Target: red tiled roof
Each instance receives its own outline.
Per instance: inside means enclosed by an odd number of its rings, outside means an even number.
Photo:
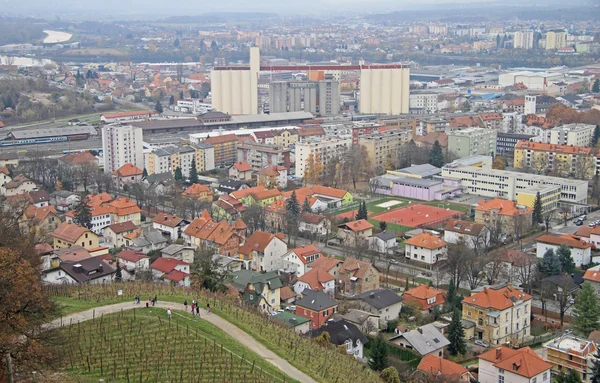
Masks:
[[[473,305],[485,308],[490,308],[501,311],[514,306],[513,298],[519,300],[527,301],[532,299],[532,296],[520,290],[515,289],[509,286],[497,289],[485,288],[481,291],[463,299],[463,304]]]
[[[560,246],[561,244],[565,244],[570,247],[575,248],[584,249],[592,247],[592,244],[585,242],[575,238],[571,235],[567,234],[559,236],[555,236],[546,234],[536,238],[536,241],[555,245]]]
[[[421,371],[429,375],[436,376],[440,374],[445,377],[451,377],[455,378],[460,377],[464,374],[468,373],[468,371],[465,367],[461,365],[432,354],[428,354],[422,358],[417,368],[417,370]]]
[[[131,221],[124,221],[126,222],[115,223],[108,226],[108,228],[112,230],[114,233],[118,234],[122,233],[136,230],[138,227]]]
[[[527,214],[532,212],[532,208],[527,206],[517,208],[516,202],[498,198],[495,198],[491,200],[480,200],[475,208],[477,210],[483,211],[498,210],[498,214],[503,215],[516,216],[514,215]]]
[[[544,143],[536,142],[524,141],[520,141],[516,144],[515,149],[528,150],[539,151],[552,152],[560,154],[585,155],[591,155],[593,150],[592,148],[578,146],[564,145],[560,145]]]
[[[276,235],[272,235],[271,233],[260,231],[256,231],[248,238],[247,238],[243,246],[239,248],[239,252],[246,255],[251,253],[251,251],[256,251],[263,252],[269,244],[274,239]],[[282,238],[278,236],[278,238]]]
[[[234,134],[228,134],[224,135],[218,136],[208,138],[201,142],[207,143],[214,144],[212,145],[218,144],[222,144],[232,142],[237,142],[238,140],[236,135]]]
[[[445,302],[444,293],[431,287],[427,285],[421,285],[405,291],[403,298],[406,303],[410,301],[414,302],[420,306],[421,310],[425,310],[435,306],[443,304]],[[435,303],[428,303],[428,299],[432,298],[436,298]]]
[[[373,264],[369,263],[351,258],[345,258],[344,262],[340,268],[340,273],[352,272],[353,276],[360,279],[365,275],[372,265]]]
[[[339,225],[340,229],[341,228],[355,232],[359,232],[371,229],[374,227],[369,221],[362,219],[358,220]]]
[[[405,244],[408,244],[414,246],[422,247],[431,250],[438,249],[447,246],[447,243],[443,239],[426,232],[417,235],[405,241]]]
[[[160,257],[151,264],[150,268],[155,269],[164,273],[168,273],[174,270],[176,266],[181,265],[188,265],[188,263],[174,258],[166,258]]]
[[[492,363],[497,368],[526,377],[530,379],[539,374],[552,368],[551,364],[545,361],[539,356],[529,347],[525,347],[518,349],[514,349],[504,346],[500,346],[479,355],[479,359],[482,359]]]
[[[342,261],[338,259],[331,257],[325,257],[323,256],[318,258],[309,265],[309,267],[313,269],[318,268],[320,268],[328,272],[337,266],[342,264]]]
[[[163,213],[158,213],[151,222],[159,224],[166,226],[172,227],[176,227],[183,219],[178,217],[174,215]]]
[[[587,269],[583,277],[583,279],[594,282],[599,283],[600,283],[600,270],[595,268]]]
[[[132,164],[127,163],[129,164],[125,164],[118,169],[113,172],[113,174],[118,176],[121,177],[127,177],[141,175],[143,174],[143,170],[138,168]]]
[[[309,285],[311,290],[316,291],[323,290],[324,287],[323,284],[336,279],[331,274],[324,270],[319,268],[314,268],[316,269],[312,269],[298,278],[297,280],[305,283]]]
[[[144,254],[145,253],[134,251],[129,249],[121,251],[117,255],[116,253],[116,258],[123,259],[123,260],[135,263],[139,262],[140,260],[150,258]]]
[[[189,274],[178,270],[172,270],[171,272],[165,273],[161,276],[161,278],[170,280],[176,282],[180,282],[190,275]]]
[[[242,172],[251,171],[253,170],[251,165],[247,162],[246,161],[242,161],[240,162],[235,162],[232,166],[236,168],[238,172]]]
[[[63,222],[50,234],[54,237],[72,243],[78,240],[83,234],[88,233],[95,236],[90,230],[81,226],[71,223]]]

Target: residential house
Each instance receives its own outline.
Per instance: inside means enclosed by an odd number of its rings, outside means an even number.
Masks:
[[[1,173],[0,171],[1,177],[0,183],[3,183],[2,188],[4,189],[3,194],[8,197],[24,194],[26,194],[37,189],[37,187],[33,181],[21,174],[16,176],[11,179],[7,172],[2,171]]]
[[[348,322],[355,324],[364,334],[369,334],[378,332],[379,326],[379,316],[375,314],[366,311],[355,309],[349,309],[346,313],[342,315],[336,314],[341,318]]]
[[[57,214],[57,212],[54,206],[36,207],[30,204],[24,211],[22,216],[19,221],[22,231],[27,232],[34,229],[39,233],[50,233],[54,231],[62,221]]]
[[[405,257],[412,260],[422,262],[428,265],[432,265],[446,258],[447,254],[447,243],[439,237],[429,232],[423,232],[405,241]]]
[[[448,243],[464,243],[468,248],[475,249],[486,248],[490,240],[490,233],[488,229],[485,225],[472,222],[454,219],[450,219],[444,229],[444,241]]]
[[[41,267],[42,271],[46,271],[57,268],[61,262],[77,262],[91,257],[90,252],[86,249],[80,246],[74,246],[69,248],[53,249],[49,244],[40,244],[36,246],[36,250],[41,257],[42,263]],[[40,249],[42,245],[46,248],[44,250]],[[45,245],[48,245],[47,249]]]
[[[162,258],[162,257],[155,260],[150,266],[150,268],[154,277],[165,282],[169,282],[181,286],[190,287],[190,265],[186,262],[173,258]]]
[[[430,286],[425,284],[417,286],[405,291],[402,297],[405,304],[413,303],[417,305],[421,311],[431,311],[434,307],[443,305],[445,302],[445,293]]]
[[[308,265],[309,269],[314,269],[318,268],[322,269],[326,271],[332,275],[337,278],[339,274],[339,271],[344,261],[341,260],[334,257],[329,257],[321,256],[314,261]]]
[[[476,324],[474,337],[491,345],[503,344],[513,339],[521,341],[530,334],[531,324],[529,320],[531,311],[532,296],[510,286],[501,285],[488,287],[472,291],[471,296],[464,298],[462,302],[462,318]]]
[[[399,334],[389,339],[390,342],[403,348],[412,350],[420,356],[432,355],[440,357],[443,357],[444,350],[450,343],[442,334],[434,324],[427,324],[413,330]]]
[[[278,313],[271,318],[289,328],[294,330],[297,334],[307,334],[310,330],[310,320],[306,318],[297,315],[288,311],[284,311]]]
[[[504,346],[499,346],[479,355],[479,361],[478,382],[483,383],[548,383],[552,382],[551,370],[552,366],[550,363],[546,362],[529,347],[523,347],[519,349],[514,349]]]
[[[473,377],[469,371],[463,366],[459,364],[435,355],[429,354],[422,358],[416,370],[411,376],[416,380],[416,383],[441,382],[449,381],[454,382],[462,382],[469,383]]]
[[[167,239],[162,234],[162,233],[152,227],[145,226],[138,229],[132,233],[125,236],[125,245],[130,249],[144,253],[148,253],[155,250],[159,250],[167,246]]]
[[[571,252],[571,258],[577,267],[581,267],[587,265],[591,262],[591,252],[592,244],[584,241],[569,234],[566,234],[557,236],[548,234],[544,234],[536,238],[536,254],[538,258],[542,258],[545,252],[550,249],[556,252],[561,245],[565,245],[568,246]]]
[[[296,293],[294,292],[290,286],[283,286],[280,291],[280,297],[282,306],[283,305],[292,305],[295,301],[297,297]]]
[[[79,245],[88,250],[93,250],[99,248],[98,236],[87,228],[72,223],[62,222],[58,226],[51,234],[54,240],[53,245],[54,249],[66,248]]]
[[[281,198],[281,192],[277,189],[269,189],[262,191],[257,191],[250,194],[250,205],[259,205],[262,207],[268,206],[270,204]]]
[[[108,226],[103,230],[104,240],[108,247],[113,247],[120,248],[126,246],[126,242],[125,237],[133,232],[138,229],[137,225],[130,221],[115,223]]]
[[[398,247],[397,242],[397,234],[394,232],[390,232],[384,231],[369,237],[369,248],[374,251],[381,253],[388,254],[393,254]]]
[[[148,270],[150,266],[150,258],[143,253],[127,249],[118,253],[115,257],[117,261],[122,265],[122,269],[128,273],[130,279],[134,279],[137,271]],[[123,274],[123,278],[125,281],[125,274]]]
[[[88,151],[81,152],[69,153],[59,158],[58,157],[58,161],[65,164],[74,165],[89,165],[98,166],[98,161],[94,155]]]
[[[154,217],[152,221],[152,226],[159,231],[169,236],[172,241],[176,241],[177,239],[182,238],[183,233],[187,227],[190,223],[190,221],[180,218],[174,215],[160,212]]]
[[[182,194],[183,197],[189,198],[197,200],[201,202],[211,203],[213,200],[213,196],[214,194],[208,186],[199,184],[193,184],[186,189]]]
[[[273,166],[268,166],[258,171],[258,175],[257,186],[263,186],[267,188],[287,188],[288,182],[288,170],[285,166],[271,165]]]
[[[474,221],[476,223],[492,227],[498,227],[503,233],[520,235],[528,231],[532,224],[532,214],[533,210],[531,207],[518,205],[513,201],[497,198],[479,201],[475,209],[475,216]]]
[[[111,201],[106,204],[110,210],[111,216],[111,222],[116,223],[130,221],[137,225],[141,225],[141,210],[135,202],[127,198],[123,197],[117,197]]]
[[[277,270],[283,267],[283,257],[287,250],[287,244],[283,240],[284,236],[280,233],[274,235],[270,233],[261,231],[255,231],[245,242],[239,249],[240,259],[246,261],[247,269],[251,269],[257,271],[272,271]]]
[[[243,301],[260,309],[265,312],[273,312],[280,308],[280,289],[284,286],[276,271],[263,273],[247,270],[242,270],[231,274],[229,282],[240,294]]]
[[[335,293],[335,277],[330,274],[325,270],[317,268],[318,269],[312,269],[306,273],[297,278],[293,285],[294,292],[299,295],[303,293],[307,289],[314,291],[322,291],[331,296]]]
[[[310,267],[310,264],[324,255],[314,244],[309,244],[309,245],[298,247],[287,252],[283,257],[283,269],[295,272],[296,276],[299,277],[308,272]]]
[[[190,223],[183,234],[185,244],[194,248],[213,249],[216,253],[231,256],[238,256],[240,244],[244,244],[247,226],[240,220],[236,221],[232,227],[227,221],[214,222],[206,210],[204,210],[201,216]]]
[[[174,258],[185,262],[191,264],[194,262],[194,254],[195,252],[193,248],[182,245],[175,244],[171,244],[161,250],[161,256],[164,258]]]
[[[600,298],[600,265],[589,268],[586,272],[583,277],[584,280],[588,283],[590,283],[596,292],[597,296],[599,296]]]
[[[330,297],[323,291],[318,291],[314,292],[305,290],[302,298],[296,301],[296,315],[309,319],[311,322],[311,329],[318,329],[322,327],[338,309],[338,303]]]
[[[117,189],[122,189],[126,184],[140,183],[142,180],[143,170],[130,163],[128,163],[115,170],[112,174],[114,184]]]
[[[368,342],[367,338],[356,325],[342,319],[338,321],[329,322],[324,326],[311,332],[311,337],[317,337],[326,331],[329,335],[329,342],[337,346],[344,346],[346,353],[353,356],[357,359],[363,359],[364,355],[363,351],[364,345]]]
[[[147,185],[148,189],[154,191],[156,195],[165,195],[170,194],[173,188],[175,181],[172,173],[168,172],[164,172],[166,173],[150,174],[142,181]]]
[[[317,237],[326,237],[331,231],[331,221],[326,217],[322,215],[306,212],[302,212],[299,217],[298,222],[298,231],[301,233],[309,233]]]
[[[50,201],[50,198],[48,194],[45,190],[35,190],[28,193],[27,194],[29,203],[34,206],[37,207],[41,207],[48,206]]]
[[[246,210],[246,208],[242,202],[232,197],[227,194],[220,196],[218,200],[214,202],[211,207],[212,211],[212,217],[218,221],[225,220],[230,223],[240,219],[242,215]]]
[[[264,207],[265,225],[266,227],[270,228],[270,230],[278,232],[282,231],[286,226],[286,221],[285,219],[287,210],[286,209],[286,201],[283,199],[277,199]]]
[[[562,372],[566,372],[570,370],[575,370],[578,374],[583,382],[591,382],[594,376],[593,367],[596,361],[597,347],[595,343],[589,340],[578,337],[572,334],[563,334],[556,338],[551,340],[544,344],[545,353],[547,362],[552,364],[552,372],[557,375]]]
[[[247,188],[243,189],[232,192],[228,195],[242,202],[244,205],[249,206],[254,202],[251,195],[269,190],[262,186],[255,186],[257,187]]]
[[[59,190],[61,191],[56,191],[50,194],[51,204],[54,205],[57,210],[64,213],[72,209],[75,205],[79,203],[80,199],[79,195],[73,192],[65,190]]]
[[[365,219],[358,220],[349,222],[338,225],[338,229],[337,234],[341,239],[345,246],[352,247],[368,246],[368,238],[372,235],[373,225]]]
[[[52,284],[102,284],[111,283],[114,277],[115,269],[105,262],[95,257],[91,257],[83,260],[61,262],[57,268],[46,271],[43,277],[44,282]]]
[[[228,195],[233,192],[241,190],[250,188],[250,186],[248,182],[242,181],[231,180],[227,180],[219,183],[217,190],[220,194],[224,194]]]
[[[249,163],[254,171],[258,171],[263,168],[269,166],[282,166],[289,168],[291,164],[290,154],[292,149],[277,145],[256,143],[248,140],[238,144],[237,155],[237,160]]]
[[[239,181],[248,181],[252,179],[253,169],[249,163],[245,161],[241,161],[239,162],[235,162],[230,166],[228,170],[228,174],[230,178]]]
[[[380,273],[373,264],[347,257],[339,270],[337,278],[340,282],[340,291],[347,295],[355,295],[363,293],[367,291],[380,289]]]
[[[213,262],[216,262],[218,271],[224,273],[229,274],[243,270],[244,262],[241,260],[236,258],[223,255],[219,254],[213,254],[212,259]]]
[[[313,213],[318,213],[327,210],[329,207],[329,200],[324,197],[318,198],[315,196],[313,196],[312,189],[308,188],[301,188],[293,191],[283,192],[282,197],[286,200],[290,199],[293,192],[296,192],[296,197],[300,205],[304,205],[306,200]]]
[[[375,314],[379,316],[379,322],[381,326],[386,326],[388,321],[394,320],[398,318],[402,307],[403,298],[389,289],[376,289],[378,290],[367,291],[361,294],[357,295],[359,302],[359,309]]]

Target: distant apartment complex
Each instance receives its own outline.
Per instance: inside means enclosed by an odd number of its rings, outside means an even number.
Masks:
[[[534,31],[517,31],[514,35],[513,44],[514,48],[523,49],[532,49],[534,44]]]
[[[567,45],[567,32],[563,30],[554,30],[546,32],[546,41],[545,50],[554,50],[566,47]]]
[[[239,144],[237,148],[237,161],[244,161],[250,164],[253,170],[257,171],[268,166],[283,166],[289,169],[290,165],[290,157],[291,149],[289,148],[277,145],[253,143],[248,141]]]
[[[170,146],[156,149],[146,155],[146,167],[148,174],[159,174],[168,172],[173,173],[180,167],[183,176],[189,177],[192,166],[192,162],[195,162],[197,172],[204,172],[214,169],[214,150],[212,145],[202,143],[191,146]]]
[[[597,167],[597,158],[592,148],[579,146],[547,144],[525,141],[521,141],[515,146],[514,155],[514,166],[518,168],[532,168],[540,173],[544,173],[548,171],[554,171],[565,177],[570,176],[581,179],[587,179],[592,177],[596,173]]]
[[[112,173],[126,164],[132,164],[140,169],[144,169],[144,160],[143,145],[142,128],[136,127],[129,125],[106,125],[102,127],[102,140],[104,156],[104,173]]]
[[[458,130],[453,132],[448,135],[448,151],[454,154],[460,158],[478,155],[493,156],[496,152],[496,131],[482,128],[466,128],[468,129]]]
[[[550,143],[560,145],[583,146],[590,146],[594,135],[595,125],[589,124],[569,124],[555,127],[550,130]]]
[[[322,165],[325,167],[331,158],[342,156],[352,145],[352,138],[338,138],[331,137],[327,138],[310,140],[297,144],[295,148],[295,154],[296,176],[303,179],[308,158],[312,153],[313,159],[318,152],[320,156]]]
[[[200,143],[212,145],[214,152],[214,160],[215,166],[223,166],[232,164],[237,161],[237,149],[239,141],[235,134],[228,134],[220,136],[210,137]]]
[[[391,130],[385,132],[361,136],[358,143],[366,148],[368,158],[372,167],[384,169],[386,167],[386,163],[391,164],[396,163],[398,156],[398,148],[403,144],[411,140],[412,135],[410,131],[406,130]]]

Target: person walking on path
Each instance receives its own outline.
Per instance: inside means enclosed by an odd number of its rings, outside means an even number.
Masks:
[[[153,307],[155,304],[158,300],[157,301],[157,296],[155,295],[153,299]]]
[[[210,303],[207,303],[207,314],[210,314]]]
[[[186,312],[187,310],[188,303],[187,300],[184,300],[184,304],[183,302],[185,309]]]
[[[171,321],[172,317],[172,312],[170,308],[167,310],[167,313],[169,321]]]
[[[146,301],[146,308],[149,308],[149,302],[151,300]]]
[[[196,313],[198,318],[200,318],[200,309],[198,303],[196,306]]]
[[[191,312],[193,317],[195,317],[195,306],[193,302],[192,301],[191,308]]]

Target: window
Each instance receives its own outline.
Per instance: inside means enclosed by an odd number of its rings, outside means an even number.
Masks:
[[[531,382],[532,383],[537,383],[537,377],[534,377]]]
[[[500,375],[498,377],[498,383],[504,383],[504,376]]]

